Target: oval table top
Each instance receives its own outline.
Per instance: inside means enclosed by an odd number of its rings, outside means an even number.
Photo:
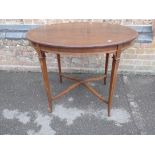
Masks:
[[[65,23],[48,25],[42,26],[38,28],[31,30],[27,33],[27,39],[32,42],[34,43],[60,48],[98,48],[107,47],[115,45],[119,45],[132,42],[134,40],[135,40],[138,35],[138,33],[130,28],[116,24],[102,23],[96,23],[80,22],[76,22],[74,23]]]

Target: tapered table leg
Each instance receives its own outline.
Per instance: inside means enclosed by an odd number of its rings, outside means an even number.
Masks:
[[[108,67],[109,57],[109,53],[106,54],[105,69],[105,74],[106,76],[104,78],[104,83],[106,86],[106,81],[107,77]]]
[[[59,75],[60,83],[62,83],[61,68],[61,63],[60,54],[57,54],[57,58],[58,66]]]
[[[110,114],[112,105],[112,100],[115,88],[117,76],[117,72],[119,64],[120,59],[120,55],[121,53],[119,49],[119,46],[116,52],[113,56],[112,66],[111,77],[110,86],[109,91],[108,106],[108,116],[110,116],[111,112]]]
[[[41,67],[42,73],[44,84],[45,89],[48,99],[48,111],[51,112],[52,112],[52,99],[50,87],[48,76],[47,68],[46,63],[46,57],[44,52],[41,51],[37,54],[39,54],[39,59]]]

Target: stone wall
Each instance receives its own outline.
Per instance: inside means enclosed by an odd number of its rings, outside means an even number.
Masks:
[[[148,20],[132,19],[120,19],[116,20],[110,19],[75,19],[77,20],[73,19],[0,19],[0,24],[51,24],[55,23],[70,22],[75,22],[73,21],[79,22],[83,21],[98,22],[104,22],[115,23],[125,25],[143,25],[152,24],[152,20]]]
[[[25,71],[40,71],[39,61],[38,60],[37,55],[33,48],[29,44],[28,40],[14,40],[0,39],[0,70],[13,70],[18,71],[16,70]],[[147,73],[155,74],[155,48],[154,43],[135,43],[133,46],[123,52],[121,59],[119,70],[120,72],[133,73]],[[104,55],[95,55],[97,56],[74,57],[70,57],[62,56],[62,64],[63,68],[62,68],[64,72],[103,72],[104,66]],[[0,24],[49,24],[63,22],[74,22],[75,20],[46,20],[30,19],[24,20],[26,19],[11,20],[0,19]],[[77,21],[103,22],[117,23],[124,25],[151,25],[154,20],[93,20],[76,20]],[[57,62],[54,54],[48,54],[47,58],[47,62],[49,71],[57,71]],[[110,70],[110,65],[109,68]]]

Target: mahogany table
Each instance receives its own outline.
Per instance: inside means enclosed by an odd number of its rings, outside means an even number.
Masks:
[[[108,105],[108,115],[109,117],[112,105],[112,100],[116,83],[117,76],[117,72],[119,64],[121,53],[122,51],[130,46],[137,37],[137,32],[127,27],[119,25],[114,24],[102,23],[91,23],[84,22],[80,23],[65,23],[49,25],[42,26],[38,28],[31,30],[27,33],[27,38],[35,49],[37,51],[42,71],[42,73],[45,89],[48,99],[48,111],[51,112],[52,110],[52,101],[64,95],[70,91],[81,85],[82,85],[86,88],[96,96],[102,101]],[[60,55],[67,54],[73,56],[73,55],[100,54],[105,54],[106,56],[105,67],[105,71],[104,75],[98,77],[94,77],[83,80],[74,77],[70,77],[62,74],[61,69],[61,62]],[[52,96],[51,88],[50,88],[47,69],[46,62],[46,53],[55,53],[57,56],[58,65],[60,82],[62,83],[62,78],[70,79],[76,82],[76,83],[72,85],[57,95],[56,96]],[[104,84],[106,84],[107,73],[108,71],[109,54],[112,54],[113,56],[110,85],[109,90],[109,96],[107,100],[101,95],[93,88],[89,84],[89,82],[99,80],[104,80]]]

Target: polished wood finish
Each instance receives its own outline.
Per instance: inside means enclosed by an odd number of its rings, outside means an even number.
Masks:
[[[116,82],[117,76],[117,72],[120,60],[121,53],[121,49],[119,45],[116,52],[116,53],[113,54],[112,69],[111,74],[111,78],[109,91],[108,106],[108,116],[110,116],[110,113],[112,105],[112,98],[114,93]]]
[[[52,112],[52,97],[51,94],[52,96],[49,82],[48,76],[46,62],[46,57],[45,53],[40,50],[39,46],[38,45],[35,49],[37,50],[39,59],[42,72],[43,79],[46,93],[48,98],[48,111],[51,112]]]
[[[108,70],[109,57],[109,53],[106,54],[105,69],[105,75],[106,75],[104,79],[104,83],[106,86],[106,82]]]
[[[131,29],[127,27],[115,24],[101,23],[61,23],[63,24],[46,25],[36,29],[30,30],[27,34],[28,39],[31,43],[38,53],[39,58],[42,71],[45,88],[48,99],[48,111],[52,111],[51,107],[53,99],[55,100],[81,85],[82,85],[86,88],[92,93],[100,100],[108,104],[108,116],[110,116],[111,109],[112,105],[112,98],[114,93],[116,82],[117,76],[117,72],[119,64],[121,53],[122,51],[132,45],[134,41],[138,35],[138,33]],[[90,78],[83,80],[78,79],[74,77],[69,77],[61,73],[61,60],[60,56],[63,55],[83,55],[102,54],[106,54],[105,68],[105,72],[103,76]],[[77,82],[72,85],[57,95],[56,96],[52,96],[49,83],[46,63],[46,59],[45,54],[48,53],[55,53],[57,56],[58,67],[59,75],[59,79],[62,84],[62,78],[65,78]],[[109,54],[112,54],[113,56],[111,76],[108,101],[93,88],[89,84],[89,82],[99,80],[104,80],[104,84],[106,84],[107,73],[108,73]]]
[[[27,38],[31,41],[36,43],[54,47],[59,48],[94,48],[101,47],[101,48],[105,47],[109,47],[115,45],[131,42],[131,40],[134,40],[137,34],[138,33],[133,30],[127,27],[116,24],[102,23],[89,23],[85,22],[79,23],[65,23],[49,25],[42,26],[36,29],[32,30],[27,33]]]
[[[60,54],[57,54],[57,59],[58,65],[59,75],[60,83],[62,83],[62,79],[61,70],[61,65]]]
[[[82,85],[86,88],[97,97],[99,97],[97,98],[104,102],[106,103],[109,102],[105,100],[103,96],[98,93],[95,89],[90,86],[89,86],[88,82],[96,81],[104,79],[105,75],[104,76],[92,77],[85,80],[81,80],[74,77],[70,77],[62,74],[61,76],[66,79],[73,80],[71,81],[76,81],[76,83],[70,86],[66,89],[57,95],[53,97],[54,100],[60,97],[61,97],[66,94],[80,85]]]

